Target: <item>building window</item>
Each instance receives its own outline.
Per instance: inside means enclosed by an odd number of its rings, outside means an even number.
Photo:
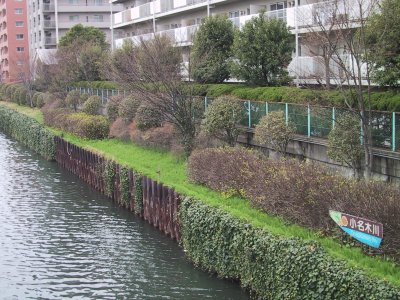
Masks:
[[[24,52],[24,47],[16,47],[16,51],[19,52]]]
[[[270,5],[270,9],[271,11],[284,9],[285,8],[287,7],[287,2],[278,2]]]
[[[229,13],[229,18],[235,18],[239,17],[240,12],[238,11],[232,11],[230,12]]]
[[[18,60],[17,63],[18,66],[20,66],[24,65],[24,61],[20,60]]]
[[[17,34],[16,37],[17,40],[23,40],[24,39],[24,35],[22,34]]]
[[[69,17],[69,21],[79,21],[79,15],[70,15]]]
[[[22,14],[23,13],[23,9],[21,8],[15,8],[15,14]]]
[[[93,15],[93,21],[96,22],[103,22],[103,15]]]
[[[94,0],[94,5],[101,6],[103,4],[103,0]]]
[[[69,4],[77,5],[79,2],[78,0],[69,0]]]
[[[24,26],[24,22],[22,21],[16,21],[16,27],[23,27]]]

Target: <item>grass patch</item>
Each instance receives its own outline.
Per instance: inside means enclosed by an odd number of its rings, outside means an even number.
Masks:
[[[400,286],[400,266],[388,259],[370,257],[362,253],[360,248],[342,246],[332,238],[322,237],[315,232],[296,225],[290,225],[280,218],[270,216],[251,207],[248,201],[238,198],[225,198],[219,193],[202,186],[196,185],[188,182],[186,171],[186,161],[181,158],[164,151],[143,148],[132,143],[113,139],[103,140],[86,140],[59,130],[51,129],[56,134],[61,135],[67,140],[83,148],[102,154],[107,157],[132,168],[137,171],[174,189],[181,194],[190,196],[212,206],[220,208],[256,227],[262,228],[276,235],[288,237],[296,237],[307,240],[318,241],[332,257],[344,260],[351,266],[363,269],[368,274]],[[1,104],[15,109],[43,123],[39,110],[1,102]]]

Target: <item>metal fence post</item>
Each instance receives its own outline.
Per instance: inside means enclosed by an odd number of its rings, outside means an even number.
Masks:
[[[123,91],[124,99],[126,96],[126,90]]]
[[[204,110],[206,113],[208,106],[208,100],[207,96],[205,96],[204,101]]]
[[[251,123],[251,103],[249,99],[248,101],[248,126],[250,129],[252,124]]]
[[[396,151],[396,114],[394,111],[392,114],[392,151]]]
[[[104,91],[105,90],[101,89],[101,95],[102,103],[104,106]]]
[[[265,109],[266,107],[266,115],[268,115],[269,111],[269,106],[267,101],[265,105],[266,105]]]
[[[286,125],[288,125],[289,119],[288,104],[289,103],[285,103],[285,121]]]
[[[307,127],[308,137],[312,136],[311,135],[311,112],[310,105],[308,105],[307,110]]]

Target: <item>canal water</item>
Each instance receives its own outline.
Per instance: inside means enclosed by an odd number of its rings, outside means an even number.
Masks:
[[[122,209],[53,162],[47,162],[20,144],[0,133],[0,299],[248,299],[246,295],[237,284],[221,280],[195,268],[186,260],[182,251],[175,242],[130,213]]]

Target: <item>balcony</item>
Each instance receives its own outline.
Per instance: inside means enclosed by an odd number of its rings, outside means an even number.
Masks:
[[[131,23],[138,21],[146,20],[153,17],[156,13],[159,16],[167,15],[183,11],[206,6],[208,2],[207,0],[167,0],[163,1],[161,0],[157,0],[145,4],[128,9],[114,15],[114,27],[119,27]],[[220,1],[214,1],[209,2],[222,2]]]
[[[45,45],[56,45],[57,43],[56,38],[52,37],[45,37]]]
[[[292,60],[288,67],[289,74],[294,77],[297,77],[301,79],[325,80],[326,67],[322,56],[300,56]],[[344,71],[342,65],[347,70],[351,71],[352,74],[358,74],[358,70],[354,66],[356,65],[354,59],[352,55],[347,54],[339,57],[332,57],[329,62],[329,77],[333,80],[337,80],[336,84],[341,84],[345,80],[345,76]],[[361,77],[366,79],[367,71],[366,64],[361,64]],[[338,63],[340,60],[341,64]]]
[[[192,44],[194,35],[196,31],[199,27],[199,25],[193,25],[191,26],[183,27],[155,32],[157,33],[150,33],[139,35],[133,37],[117,39],[116,42],[116,47],[118,48],[122,47],[124,41],[128,40],[132,40],[136,44],[140,43],[141,40],[145,41],[153,39],[154,35],[165,36],[171,39],[172,42],[179,46],[183,46]]]
[[[58,11],[61,12],[86,12],[90,13],[95,12],[107,12],[109,13],[111,9],[108,0],[88,0],[87,2],[83,1],[82,3],[72,4],[67,1],[63,0],[64,1],[58,1]],[[123,10],[123,5],[113,5],[113,10],[114,12],[118,12]]]
[[[74,26],[74,25],[81,24],[84,26],[92,26],[98,28],[110,28],[110,22],[108,21],[102,21],[91,20],[83,22],[81,21],[69,21],[59,22],[58,27],[64,29],[68,29]]]
[[[56,22],[53,20],[44,20],[43,23],[44,28],[47,29],[51,29],[56,27]]]
[[[54,4],[48,3],[43,3],[43,12],[54,12],[55,10],[55,8]]]
[[[290,28],[295,28],[296,24],[301,29],[322,24],[325,25],[334,22],[347,21],[351,20],[356,21],[360,19],[360,9],[358,6],[345,4],[344,0],[338,1],[323,2],[305,5],[267,12],[267,16],[278,18],[284,20]],[[132,23],[141,22],[153,18],[153,16],[158,18],[178,12],[206,6],[207,6],[208,0],[167,0],[165,1],[157,0],[126,10],[122,11],[113,15],[113,26],[116,28],[125,26]],[[255,15],[247,15],[232,19],[238,26],[242,26],[242,20],[248,20]],[[363,16],[367,16],[371,5],[370,0],[367,0],[362,3]],[[210,4],[225,1],[219,0],[210,0]]]
[[[191,45],[193,41],[194,35],[196,31],[200,25],[193,25],[189,26],[173,29],[155,32],[158,35],[167,36],[178,46],[182,46]],[[134,43],[138,43],[141,40],[148,40],[154,38],[154,33],[147,33],[143,34],[128,38],[116,39],[116,48],[121,47],[124,41],[131,39]],[[258,16],[258,14],[254,14],[230,19],[235,26],[241,28],[249,20],[254,17]],[[271,18],[286,18],[286,10],[278,10],[276,11],[271,11],[266,14],[266,17]]]

